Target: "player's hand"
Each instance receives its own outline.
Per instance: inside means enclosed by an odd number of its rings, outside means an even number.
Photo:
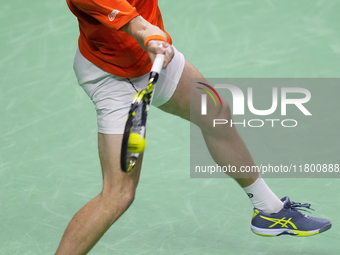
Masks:
[[[174,51],[173,46],[168,43],[158,40],[150,40],[148,44],[148,51],[150,59],[152,62],[153,63],[156,56],[156,54],[165,54],[163,67],[164,70],[171,61],[174,56]]]

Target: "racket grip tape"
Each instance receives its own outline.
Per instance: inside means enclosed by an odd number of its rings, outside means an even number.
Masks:
[[[151,72],[155,72],[159,74],[162,69],[162,68],[164,61],[164,54],[157,54],[155,60],[154,59],[153,65],[151,69]]]

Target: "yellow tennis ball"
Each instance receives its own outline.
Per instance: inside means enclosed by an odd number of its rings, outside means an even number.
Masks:
[[[129,137],[128,144],[128,152],[133,153],[141,153],[144,151],[146,144],[145,138],[139,134],[137,133],[131,133]]]

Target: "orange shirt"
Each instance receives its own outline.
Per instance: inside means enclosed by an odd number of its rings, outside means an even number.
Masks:
[[[157,26],[165,32],[161,15],[158,5],[157,0],[67,0],[67,4],[74,15],[78,18],[80,34],[78,43],[80,51],[84,57],[97,66],[106,71],[116,76],[128,78],[133,78],[141,76],[149,72],[152,65],[147,53],[140,47],[135,39],[120,29],[124,25],[137,16],[140,15],[150,23]],[[171,43],[171,39],[168,35],[168,42]]]

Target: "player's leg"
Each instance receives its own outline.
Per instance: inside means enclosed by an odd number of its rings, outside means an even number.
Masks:
[[[100,160],[101,162],[103,177],[103,188],[101,193],[89,202],[73,217],[65,231],[56,254],[71,255],[86,254],[95,244],[112,224],[124,213],[134,200],[135,191],[138,183],[141,167],[142,157],[139,158],[134,170],[129,173],[123,173],[120,168],[120,148],[122,135],[99,134],[98,139]]]
[[[175,53],[174,57],[166,69],[162,71],[154,93],[153,105],[169,113],[177,115],[198,125],[201,129],[205,140],[212,156],[219,165],[250,166],[255,165],[245,145],[239,135],[235,127],[230,128],[225,125],[221,125],[214,129],[211,123],[214,118],[226,118],[230,117],[230,110],[226,100],[223,101],[222,107],[216,107],[208,99],[208,110],[217,109],[213,112],[210,112],[202,118],[200,111],[201,91],[197,89],[193,90],[191,103],[190,100],[190,78],[198,78],[202,79],[203,77],[190,63],[185,60],[183,55],[174,48]],[[251,173],[230,174],[245,190],[245,192],[253,194],[252,201],[256,206],[269,212],[274,212],[282,209],[282,203],[272,192],[259,176],[257,172]],[[194,110],[190,113],[190,104]]]
[[[255,166],[249,152],[235,127],[231,127],[227,125],[220,125],[214,128],[212,124],[212,119],[231,119],[231,115],[228,103],[224,99],[219,109],[208,100],[208,105],[207,109],[215,109],[204,116],[201,115],[201,98],[202,90],[194,89],[191,93],[191,102],[190,99],[190,78],[203,78],[196,68],[186,61],[182,75],[177,86],[176,90],[169,101],[159,107],[163,111],[179,116],[194,123],[200,127],[208,148],[215,161],[220,165],[229,165],[236,166],[239,170],[241,166]],[[281,209],[283,204],[277,197],[259,177],[258,172],[252,172],[248,173],[229,173],[245,190],[248,194],[249,189],[253,193],[252,202],[258,207],[272,213],[277,212]],[[190,103],[192,111],[190,113]]]
[[[215,161],[220,165],[226,165],[230,164],[235,166],[239,169],[240,166],[253,166],[254,163],[246,147],[235,128],[224,125],[219,125],[219,127],[213,128],[212,119],[231,119],[231,115],[229,107],[225,99],[222,104],[216,111],[209,111],[209,109],[216,109],[212,102],[208,102],[208,114],[205,116],[201,116],[200,107],[201,90],[196,89],[192,91],[190,96],[190,78],[204,78],[190,63],[186,62],[182,75],[175,92],[170,100],[158,108],[168,112],[174,114],[191,121],[200,127],[209,150]],[[300,207],[310,208],[310,204],[303,204],[291,202],[287,196],[281,200],[272,192],[263,180],[257,173],[238,173],[236,177],[232,172],[230,176],[235,178],[237,182],[241,185],[246,193],[253,195],[249,196],[255,207],[251,224],[251,228],[253,232],[259,235],[270,236],[276,236],[284,234],[288,234],[296,236],[308,236],[318,234],[330,229],[331,225],[330,221],[325,219],[314,218],[304,215],[296,209]],[[273,225],[272,222],[280,222]]]
[[[63,236],[56,254],[71,255],[86,254],[100,238],[111,225],[117,220],[132,203],[139,178],[142,160],[142,155],[140,156],[134,169],[131,173],[123,173],[120,168],[120,154],[122,138],[127,115],[131,102],[136,92],[135,88],[128,80],[114,76],[102,70],[84,58],[78,50],[75,57],[74,68],[79,83],[93,102],[97,110],[98,130],[98,146],[103,178],[103,188],[99,195],[94,198],[81,209],[73,218],[69,224]]]
[[[212,123],[212,119],[230,119],[231,115],[228,103],[223,99],[222,106],[215,106],[209,99],[207,103],[208,104],[207,109],[214,109],[204,116],[201,115],[201,94],[205,92],[197,89],[190,91],[190,78],[204,78],[190,63],[186,61],[182,75],[176,90],[170,100],[158,108],[164,111],[173,114],[190,121],[199,126],[201,130],[210,152],[217,163],[221,163],[221,165],[227,165],[229,164],[237,166],[255,165],[245,145],[235,127],[231,127],[228,125],[219,125],[213,128]],[[242,178],[236,178],[240,185],[244,187],[253,183],[258,177],[258,173],[244,173],[244,175],[236,175]],[[192,109],[190,115],[190,104]],[[190,97],[190,92],[192,96]]]

